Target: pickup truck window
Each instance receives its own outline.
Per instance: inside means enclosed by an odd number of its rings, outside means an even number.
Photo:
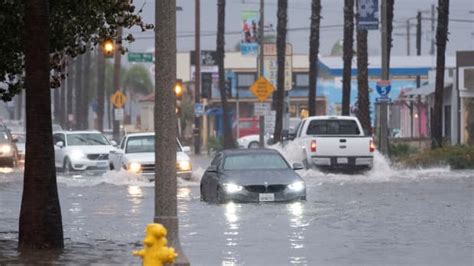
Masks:
[[[308,128],[306,134],[309,135],[360,135],[360,131],[357,123],[353,120],[314,120],[309,123]]]

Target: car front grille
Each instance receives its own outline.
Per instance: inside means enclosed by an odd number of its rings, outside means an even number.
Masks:
[[[248,185],[250,186],[245,186],[245,189],[250,192],[259,193],[275,193],[283,191],[286,187],[286,185],[270,185],[266,186],[262,185]]]
[[[88,154],[87,157],[89,160],[108,160],[108,156],[110,155],[107,154]]]
[[[155,165],[153,164],[142,164],[142,172],[145,173],[154,173],[155,169]]]

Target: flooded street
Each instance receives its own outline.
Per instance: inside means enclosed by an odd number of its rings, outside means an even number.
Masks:
[[[230,203],[223,205],[208,204],[200,201],[199,178],[205,165],[201,165],[194,175],[198,179],[190,182],[180,181],[178,191],[180,238],[185,253],[193,265],[351,265],[355,264],[372,265],[390,264],[395,265],[419,264],[434,265],[474,265],[474,171],[453,171],[443,168],[420,170],[395,170],[382,165],[365,175],[324,174],[316,171],[300,171],[307,184],[307,201],[284,204],[240,204]],[[140,249],[146,224],[153,220],[154,196],[153,184],[146,181],[138,181],[123,174],[108,173],[103,176],[87,177],[58,177],[66,248],[63,254],[31,255],[21,260],[16,252],[19,212],[22,189],[22,172],[0,173],[0,264],[53,261],[69,265],[100,263],[140,265],[140,260],[131,255],[132,250]]]

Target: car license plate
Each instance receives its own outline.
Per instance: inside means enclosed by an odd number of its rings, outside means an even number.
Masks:
[[[97,162],[96,166],[100,168],[103,168],[107,167],[107,162]]]
[[[274,193],[263,193],[259,194],[259,201],[264,202],[275,201]]]
[[[343,157],[341,158],[337,158],[337,163],[340,164],[348,164],[348,158]]]

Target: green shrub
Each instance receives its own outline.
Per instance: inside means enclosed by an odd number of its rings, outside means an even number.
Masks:
[[[408,166],[415,167],[423,167],[438,166],[447,165],[454,169],[474,169],[474,146],[462,145],[457,145],[455,146],[449,146],[433,150],[429,150],[416,154],[407,157],[403,159],[403,163]]]
[[[399,144],[391,144],[390,147],[390,156],[396,158],[394,159],[399,159],[407,157],[418,152],[418,149],[409,145],[410,144],[401,143]]]
[[[209,137],[208,142],[208,152],[210,153],[212,151],[218,151],[222,150],[223,146],[223,139],[221,138],[213,137]]]

